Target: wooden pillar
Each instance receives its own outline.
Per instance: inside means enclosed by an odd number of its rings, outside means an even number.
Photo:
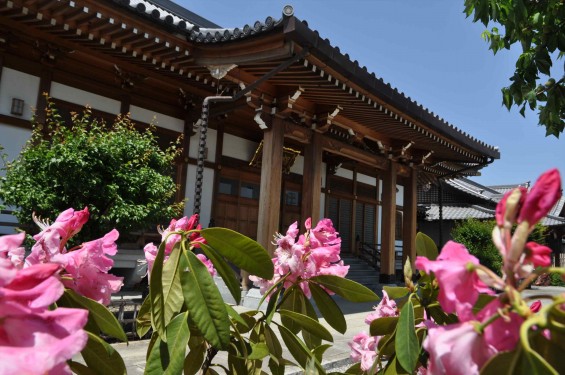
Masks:
[[[417,170],[412,167],[410,176],[407,180],[405,187],[404,185],[403,210],[403,231],[402,235],[403,243],[403,266],[408,256],[410,258],[413,270],[416,254],[416,249],[415,240],[417,229]]]
[[[37,123],[44,123],[46,119],[46,115],[45,111],[47,103],[44,93],[49,94],[51,88],[52,78],[52,72],[48,67],[44,67],[41,73],[40,78],[36,109],[36,119]]]
[[[395,272],[395,238],[396,216],[396,184],[397,178],[396,163],[391,160],[390,166],[383,176],[382,209],[382,219],[381,228],[382,232],[381,253],[381,263],[379,279],[379,283],[393,283],[396,281]]]
[[[283,150],[284,134],[284,125],[282,119],[275,118],[270,129],[264,131],[261,174],[257,236],[257,241],[272,254],[275,248],[272,244],[273,236],[279,229],[280,206],[282,173]]]
[[[312,138],[311,143],[306,145],[304,155],[304,166],[302,190],[301,216],[303,221],[310,217],[314,226],[320,219],[321,178],[322,160],[322,150],[321,141],[322,135],[314,131]]]
[[[120,106],[120,113],[123,115],[125,115],[129,113],[130,112],[131,100],[131,96],[128,94],[124,94],[121,99]]]

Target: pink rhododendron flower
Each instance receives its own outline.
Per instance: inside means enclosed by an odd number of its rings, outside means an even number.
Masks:
[[[394,300],[390,299],[386,291],[383,289],[383,296],[381,300],[378,305],[374,307],[375,311],[369,314],[365,319],[365,323],[370,325],[373,320],[384,317],[394,317],[399,315],[396,303]]]
[[[322,219],[312,230],[310,217],[305,223],[307,232],[296,240],[299,232],[297,222],[292,224],[285,235],[278,234],[275,236],[277,247],[273,260],[274,270],[274,276],[272,280],[264,280],[255,276],[250,276],[250,280],[260,287],[261,293],[265,293],[268,289],[286,275],[284,286],[286,289],[297,283],[309,299],[311,295],[307,280],[318,275],[330,275],[345,277],[350,267],[344,265],[340,258],[341,239],[329,219]],[[328,291],[331,295],[333,292]]]
[[[439,283],[440,289],[438,299],[445,312],[450,313],[457,312],[461,320],[468,320],[472,315],[472,308],[478,298],[479,293],[494,294],[480,279],[475,271],[469,269],[469,265],[476,265],[480,263],[477,258],[470,254],[464,245],[449,241],[443,248],[436,261],[431,261],[424,257],[418,256],[415,263],[416,268],[423,270],[428,273],[433,271]]]
[[[190,218],[186,217],[186,216],[178,220],[172,219],[169,225],[162,233],[162,241],[166,241],[165,255],[169,255],[172,251],[175,244],[181,241],[181,234],[170,234],[173,232],[180,231],[201,230],[201,224],[195,225],[198,221],[198,214],[193,214]],[[189,235],[189,239],[195,247],[199,247],[199,243],[205,243],[205,240],[200,236],[198,232],[194,232]]]
[[[531,241],[526,243],[525,252],[526,256],[523,263],[529,264],[531,263],[535,267],[547,267],[551,265],[551,258],[552,250],[548,247]]]
[[[498,351],[510,351],[514,349],[519,339],[520,331],[520,327],[524,320],[518,314],[511,312],[502,317],[497,319],[485,327],[483,334],[485,342]],[[488,303],[477,315],[477,319],[483,322],[488,320],[500,310],[503,306],[498,299],[495,299]]]
[[[527,189],[524,187],[519,187],[506,193],[497,205],[495,212],[495,216],[498,227],[502,227],[506,224],[511,225],[516,222],[516,218],[524,201],[527,194]]]
[[[108,257],[116,254],[117,250],[117,246],[115,242],[120,234],[115,229],[110,232],[100,239],[82,244],[80,249],[64,254],[62,257],[65,263],[65,276],[70,276],[72,280],[63,280],[64,284],[80,294],[106,305],[110,303],[111,294],[118,292],[123,284],[123,278],[107,273],[112,268],[114,261]]]
[[[156,257],[158,252],[158,247],[152,243],[149,243],[145,245],[144,249],[144,253],[147,264],[147,272],[149,276],[150,276],[153,266]],[[168,259],[168,256],[165,256],[165,260]]]
[[[205,255],[201,254],[196,254],[197,258],[207,267],[208,271],[212,277],[215,277],[217,273],[217,272],[214,267],[213,264]]]
[[[520,211],[518,219],[518,223],[525,221],[532,227],[544,217],[558,201],[562,195],[561,186],[561,178],[558,169],[551,169],[540,176],[532,188],[528,193]]]
[[[83,328],[87,321],[88,311],[80,309],[58,308],[50,311],[48,307],[59,299],[63,292],[64,288],[57,276],[60,266],[56,264],[38,264],[19,270],[4,259],[0,259],[0,359],[0,373],[5,375],[34,374],[72,374],[66,362],[83,349],[87,341],[87,335]]]
[[[37,224],[41,226],[42,231],[33,237],[36,241],[32,248],[31,254],[26,258],[25,262],[26,266],[41,263],[54,262],[58,263],[62,261],[57,256],[65,253],[65,246],[68,240],[82,229],[82,226],[88,221],[89,213],[87,207],[80,211],[69,208],[61,213],[57,218],[53,224],[49,225],[36,221]]]
[[[21,246],[25,238],[25,234],[26,233],[22,232],[17,234],[11,235],[5,235],[0,237],[0,258],[7,259],[13,264],[15,268],[22,268],[24,263],[24,257],[25,249]]]
[[[429,354],[429,358],[427,370],[429,374],[435,375],[436,374],[465,375],[478,374],[481,368],[496,351],[493,347],[489,345],[479,333],[475,330],[475,326],[473,322],[465,322],[461,323],[429,328],[427,336],[423,343],[423,347]]]
[[[377,356],[377,351],[376,353],[379,337],[371,336],[364,332],[361,332],[353,337],[352,341],[347,344],[351,347],[350,358],[355,362],[361,362],[361,368],[363,371],[367,371],[371,369]]]

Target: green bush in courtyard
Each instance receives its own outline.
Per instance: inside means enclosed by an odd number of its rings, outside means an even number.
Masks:
[[[91,219],[78,236],[77,240],[97,238],[114,228],[125,234],[132,231],[145,230],[178,215],[182,209],[182,203],[174,203],[174,197],[177,187],[171,176],[175,158],[179,151],[175,144],[164,150],[160,149],[152,128],[139,132],[127,116],[119,116],[111,125],[95,118],[88,107],[80,114],[72,113],[71,124],[67,124],[49,99],[44,125],[32,119],[33,129],[31,137],[15,162],[5,162],[6,175],[0,182],[0,197],[5,204],[18,207],[16,214],[21,226],[32,224],[32,214],[53,221],[59,213],[69,207],[88,207]]]
[[[492,232],[496,222],[492,220],[484,221],[473,219],[467,219],[467,220],[457,223],[451,233],[451,235],[454,241],[464,244],[472,255],[476,256],[479,260],[481,264],[487,267],[500,275],[500,271],[502,264],[502,258],[500,253],[492,241]],[[529,241],[534,241],[541,244],[545,244],[545,235],[547,228],[537,223],[535,228],[529,236]]]

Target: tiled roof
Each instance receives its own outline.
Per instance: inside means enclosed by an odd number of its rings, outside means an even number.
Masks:
[[[396,107],[411,117],[421,121],[431,129],[452,139],[456,139],[487,156],[491,158],[500,158],[499,149],[481,141],[451,124],[389,84],[376,77],[374,73],[369,73],[366,66],[360,66],[357,60],[352,61],[348,54],[342,54],[338,47],[334,47],[328,39],[322,39],[317,31],[309,29],[306,22],[295,20],[288,36],[294,38],[302,45],[311,45],[311,51],[329,64],[333,64],[336,69],[361,87]],[[177,11],[165,10],[157,4],[163,0],[112,0],[120,4],[145,15],[154,21],[186,33],[186,38],[199,43],[220,43],[241,39],[273,29],[282,24],[285,19],[294,19],[292,6],[285,6],[283,10],[285,17],[276,20],[271,17],[267,17],[264,22],[257,21],[239,28],[226,28],[200,27],[192,22]],[[360,96],[365,97],[362,93],[355,93]]]
[[[471,206],[443,206],[443,220],[462,220],[471,218],[478,219],[494,219],[494,210],[490,210],[477,205],[473,205]],[[433,204],[426,209],[426,221],[435,221],[439,220],[439,205]]]
[[[446,180],[446,183],[458,190],[471,195],[481,198],[485,200],[494,202],[498,202],[502,196],[499,192],[488,187],[484,186],[465,178],[458,178],[456,179],[452,179]]]

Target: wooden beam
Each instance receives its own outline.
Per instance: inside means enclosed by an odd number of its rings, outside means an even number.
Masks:
[[[407,257],[410,257],[410,261],[413,269],[416,255],[416,249],[415,240],[417,228],[417,171],[415,168],[411,168],[411,175],[406,179],[406,183],[404,186],[403,209],[403,231],[402,235],[403,243],[403,266],[406,261]]]
[[[396,279],[395,272],[395,238],[396,216],[396,183],[397,179],[396,170],[396,163],[390,160],[390,166],[383,176],[382,212],[381,237],[381,266],[379,278],[379,282],[385,284],[394,283]]]
[[[51,86],[52,80],[52,72],[49,68],[45,67],[41,73],[36,105],[36,123],[44,123],[46,119],[45,108],[46,110],[47,102],[44,93],[50,93]]]
[[[279,231],[280,201],[281,194],[282,172],[283,147],[284,137],[284,124],[281,119],[275,118],[271,129],[264,131],[263,142],[263,150],[261,172],[258,224],[257,237],[257,241],[272,254],[275,249],[272,243],[273,235]]]
[[[321,177],[322,161],[322,150],[321,141],[322,135],[318,133],[314,133],[312,137],[312,143],[305,145],[304,160],[304,166],[302,190],[302,215],[303,220],[311,216],[313,225],[316,225],[320,218],[320,207],[321,185],[322,175]]]
[[[388,160],[382,156],[373,154],[348,144],[328,137],[324,137],[322,143],[323,149],[332,153],[347,157],[348,158],[379,169],[384,170],[388,168]]]

